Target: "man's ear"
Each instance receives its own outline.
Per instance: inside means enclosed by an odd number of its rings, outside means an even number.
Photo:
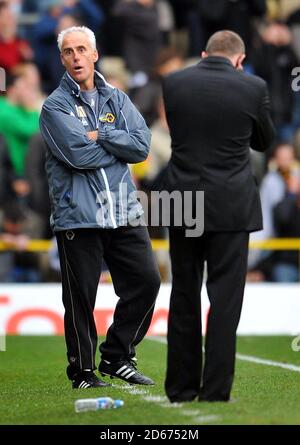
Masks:
[[[236,61],[236,69],[239,70],[243,70],[243,60],[244,62],[246,55],[244,54],[240,54],[242,55],[239,55]]]
[[[93,60],[95,64],[98,60],[99,58],[99,56],[98,51],[96,50],[95,49],[93,56]]]
[[[204,59],[208,57],[208,55],[206,51],[202,51],[201,56],[202,59]]]

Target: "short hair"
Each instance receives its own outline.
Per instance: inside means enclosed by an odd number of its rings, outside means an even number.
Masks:
[[[208,55],[212,55],[217,54],[228,56],[230,57],[239,54],[245,54],[245,45],[241,37],[237,33],[227,30],[223,30],[215,33],[210,37],[207,43],[206,47],[206,51]]]
[[[63,41],[66,35],[76,32],[81,32],[85,34],[88,38],[91,44],[93,49],[97,50],[96,43],[96,38],[94,33],[92,30],[85,26],[72,26],[72,27],[65,29],[59,33],[57,40],[59,50],[60,50],[61,53]]]

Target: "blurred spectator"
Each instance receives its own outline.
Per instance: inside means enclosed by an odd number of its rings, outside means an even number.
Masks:
[[[260,191],[263,209],[264,227],[264,238],[270,238],[275,236],[273,220],[273,210],[275,205],[282,199],[284,195],[291,177],[299,173],[300,175],[300,166],[299,161],[296,160],[294,148],[292,145],[283,143],[275,146],[273,158],[269,161],[269,170],[263,180]]]
[[[3,137],[0,134],[0,206],[1,208],[6,201],[10,201],[14,195],[12,187],[14,176],[13,170],[8,151],[7,145]]]
[[[204,42],[207,41],[211,34],[222,29],[229,29],[239,34],[245,43],[247,52],[247,59],[251,61],[252,52],[256,31],[252,21],[256,18],[263,18],[267,11],[266,0],[198,0],[199,8],[200,21]]]
[[[32,135],[39,131],[39,113],[37,110],[37,90],[30,85],[23,73],[17,73],[19,74],[7,76],[7,93],[6,97],[0,97],[0,133],[3,134],[7,142],[9,154],[13,167],[15,176],[23,178],[24,176],[25,159],[28,147],[28,142]]]
[[[104,12],[106,19],[101,27],[97,29],[96,35],[97,39],[97,42],[100,42],[100,46],[101,54],[106,56],[107,55],[117,57],[121,57],[122,53],[122,42],[124,30],[124,25],[122,17],[118,16],[114,13],[115,6],[119,0],[95,0],[98,5],[100,4]]]
[[[286,21],[288,18],[295,10],[299,8],[299,0],[267,0],[268,10],[268,18],[272,20],[277,20]]]
[[[289,178],[287,186],[287,191],[283,199],[278,203],[274,209],[274,221],[277,237],[282,238],[300,238],[300,173],[298,172]],[[279,282],[299,282],[299,252],[296,250],[286,251],[280,250],[273,253],[272,281]]]
[[[174,12],[176,28],[176,46],[184,53],[188,52],[188,56],[194,57],[200,55],[205,43],[202,31],[200,25],[198,7],[199,9],[199,0],[169,0]],[[185,31],[187,31],[188,42],[185,42],[185,38],[183,36]]]
[[[0,209],[0,240],[6,243],[8,248],[10,247],[16,248],[21,250],[25,248],[28,243],[28,237],[21,235],[22,229],[22,225],[25,219],[24,214],[18,206],[14,206],[9,208]],[[8,250],[6,251],[0,251],[0,282],[7,282],[14,281],[13,273],[14,263],[14,252]]]
[[[27,201],[29,207],[41,218],[43,226],[42,235],[43,238],[52,238],[52,233],[49,222],[50,214],[50,206],[48,184],[45,171],[45,154],[46,150],[44,142],[39,132],[30,139],[26,159],[26,178],[29,184],[30,190]]]
[[[7,97],[0,97],[0,131],[4,136],[7,141],[9,154],[13,167],[15,177],[19,177],[23,178],[24,174],[24,165],[28,141],[32,135],[38,130],[38,120],[39,112],[31,108],[36,101],[36,91],[29,86],[23,73],[19,73],[15,75],[8,76],[7,81]]]
[[[147,160],[143,162],[146,164],[143,175],[140,179],[140,182],[145,190],[158,190],[158,186],[162,175],[171,155],[171,141],[168,124],[167,124],[163,100],[161,96],[157,103],[158,114],[158,118],[150,128],[152,136],[151,141],[150,152]],[[133,173],[135,167],[140,168],[142,163],[133,166]]]
[[[63,0],[44,0],[43,2],[39,2],[38,11],[39,11],[38,20],[32,27],[28,29],[29,37],[31,43],[34,49],[35,55],[35,59],[39,67],[42,65],[42,61],[47,58],[47,54],[42,51],[47,50],[48,46],[51,42],[55,35],[55,31],[59,19],[63,14]]]
[[[275,250],[268,256],[263,256],[260,262],[248,274],[248,281],[272,281],[278,283],[295,283],[299,281],[300,271],[299,252],[296,250]],[[300,177],[299,172],[290,176],[287,185],[285,193],[281,200],[274,206],[273,210],[274,230],[276,238],[300,238]]]
[[[151,127],[152,136],[151,143],[151,167],[147,176],[148,181],[152,181],[151,190],[157,190],[158,185],[161,181],[159,179],[167,164],[170,159],[171,155],[171,138],[169,132],[169,128],[167,123],[163,99],[161,96],[157,103],[158,113],[158,118]]]
[[[170,73],[180,69],[183,67],[183,57],[173,48],[167,47],[161,49],[158,53],[153,70],[148,81],[145,86],[131,90],[130,96],[132,100],[144,117],[148,126],[151,126],[158,117],[158,103],[162,93],[161,86],[162,79]]]
[[[8,249],[11,248],[11,250],[0,252],[0,281],[5,282],[39,282],[41,277],[39,270],[39,264],[38,255],[30,252],[25,252],[31,237],[39,238],[40,234],[39,227],[40,229],[39,221],[34,214],[29,211],[24,209],[18,202],[13,201],[6,204],[0,212],[0,240],[6,243]]]
[[[252,60],[255,73],[267,81],[270,93],[272,112],[272,116],[277,129],[279,140],[291,140],[293,136],[294,132],[292,121],[294,102],[294,95],[291,86],[293,78],[291,74],[294,67],[297,66],[297,58],[291,46],[291,33],[286,25],[279,23],[270,23],[262,33],[262,42],[259,48],[254,51]]]
[[[0,1],[0,66],[8,71],[21,62],[32,60],[34,55],[29,43],[25,40],[19,39],[17,35],[17,24],[15,16],[11,9],[8,1]]]
[[[164,46],[171,46],[171,34],[175,27],[175,19],[174,15],[173,10],[167,0],[157,0],[158,14],[158,21],[159,29],[161,33],[161,41]]]
[[[94,0],[64,0],[63,3],[64,9],[62,14],[68,14],[80,18],[83,24],[87,26],[95,32],[101,27],[105,19],[101,3],[96,4]]]
[[[11,71],[11,75],[18,77],[23,77],[24,80],[29,89],[34,92],[33,103],[32,101],[31,107],[39,112],[45,99],[45,96],[42,91],[40,75],[37,66],[33,63],[26,62],[21,64],[16,65]]]
[[[287,144],[280,144],[275,147],[273,156],[269,163],[268,171],[263,180],[261,185],[260,192],[264,225],[264,230],[251,234],[251,240],[263,240],[276,237],[277,235],[274,222],[274,208],[284,197],[289,185],[291,178],[300,174],[300,165],[295,156],[294,146]],[[249,254],[249,268],[251,272],[247,278],[252,280],[255,276],[255,280],[262,281],[267,277],[271,279],[273,263],[273,252],[264,250],[262,251],[252,249]]]
[[[203,29],[201,25],[201,21],[199,18],[199,0],[190,0],[186,1],[180,1],[184,7],[185,23],[188,33],[188,57],[200,57],[201,52],[204,48],[206,43],[204,34]]]
[[[122,17],[124,25],[123,54],[127,69],[132,73],[131,88],[140,87],[146,84],[148,76],[152,69],[154,64],[156,55],[160,45],[160,34],[158,18],[158,10],[155,0],[133,0],[129,1],[121,0],[116,5],[114,11],[117,16]]]

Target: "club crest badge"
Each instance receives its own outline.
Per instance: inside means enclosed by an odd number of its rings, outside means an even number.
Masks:
[[[99,117],[99,119],[101,122],[114,123],[116,118],[115,117],[112,113],[109,112],[107,113],[103,116]]]

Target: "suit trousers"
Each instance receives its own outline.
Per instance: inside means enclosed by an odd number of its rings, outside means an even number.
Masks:
[[[159,271],[152,250],[148,232],[146,227],[120,227],[116,229],[75,229],[58,232],[56,234],[61,266],[63,297],[63,302],[65,310],[64,322],[68,361],[73,366],[80,369],[96,369],[95,362],[95,357],[97,345],[97,332],[93,314],[103,258],[111,273],[115,292],[119,299],[115,309],[113,323],[109,328],[105,340],[100,346],[101,357],[113,361],[118,361],[124,358],[131,358],[135,356],[135,347],[144,337],[149,327],[153,313],[154,307],[160,284]]]
[[[216,401],[229,401],[234,374],[236,343],[236,332],[241,312],[247,268],[249,233],[245,232],[224,232],[220,233],[206,232],[199,238],[186,238],[184,229],[170,227],[169,231],[170,235],[170,252],[172,267],[172,287],[168,325],[168,339],[167,370],[165,384],[166,393],[171,402],[190,401],[199,396],[199,400]],[[201,291],[205,260],[207,264],[207,291],[210,302],[205,342],[205,361],[203,370],[202,349],[201,303]]]

